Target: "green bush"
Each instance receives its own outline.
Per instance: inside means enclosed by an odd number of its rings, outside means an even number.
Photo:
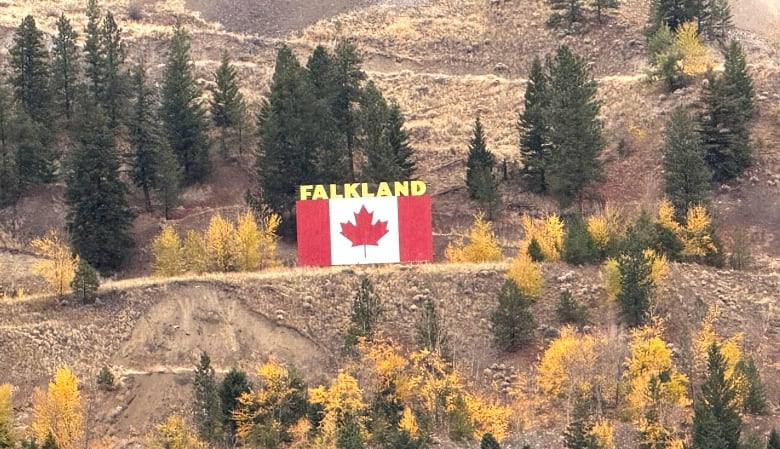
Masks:
[[[531,240],[527,249],[528,254],[533,262],[540,262],[544,260],[544,254],[538,241],[534,236]]]
[[[114,389],[115,383],[115,378],[109,367],[102,367],[97,376],[97,384],[100,389],[105,390],[110,390]]]
[[[595,263],[600,260],[600,253],[592,237],[587,229],[587,224],[579,215],[575,215],[568,218],[566,222],[566,232],[563,243],[563,259],[568,263],[578,265]]]
[[[571,323],[577,325],[580,329],[588,322],[588,313],[587,308],[574,300],[569,290],[565,290],[560,293],[558,305],[556,309],[556,314],[559,321],[563,324]]]

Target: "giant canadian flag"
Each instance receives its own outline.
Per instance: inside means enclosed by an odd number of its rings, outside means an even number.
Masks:
[[[431,201],[429,196],[424,194],[424,186],[416,192],[411,192],[407,189],[394,189],[394,183],[382,183],[374,189],[366,184],[357,184],[341,186],[301,186],[301,197],[296,203],[296,210],[299,265],[317,266],[432,261]],[[316,187],[324,187],[318,191]]]

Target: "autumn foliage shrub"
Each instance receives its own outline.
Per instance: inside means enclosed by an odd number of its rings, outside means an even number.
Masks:
[[[445,254],[448,261],[454,263],[460,263],[467,262],[474,263],[499,261],[502,257],[501,250],[496,237],[491,228],[490,223],[484,220],[484,214],[481,212],[476,214],[471,228],[469,234],[469,241],[466,245],[462,239],[458,241],[450,243],[445,250]]]
[[[525,234],[519,245],[519,252],[528,253],[530,245],[535,240],[539,247],[545,261],[556,261],[560,259],[561,253],[563,247],[564,229],[564,222],[555,214],[551,214],[543,218],[532,218],[525,215],[521,218],[521,223]]]
[[[37,261],[33,264],[32,271],[37,274],[43,277],[50,289],[60,297],[69,291],[71,284],[76,272],[79,262],[79,257],[72,254],[70,249],[60,236],[57,230],[53,229],[47,232],[45,236],[33,239],[30,244],[33,250],[41,259]]]

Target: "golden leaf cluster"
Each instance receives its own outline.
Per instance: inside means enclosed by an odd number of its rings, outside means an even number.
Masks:
[[[471,228],[469,232],[469,242],[467,245],[461,240],[454,242],[450,242],[445,251],[445,255],[448,261],[452,263],[475,263],[499,261],[502,257],[501,250],[496,237],[491,228],[490,223],[484,220],[484,214],[481,212],[476,214]]]
[[[560,259],[561,255],[560,253],[563,246],[564,230],[564,223],[557,214],[550,214],[546,217],[542,218],[532,218],[526,215],[521,218],[521,223],[524,230],[524,236],[519,245],[519,252],[527,253],[531,241],[535,239],[539,245],[545,261],[556,261]]]
[[[710,234],[711,224],[711,219],[705,207],[700,205],[694,205],[689,207],[686,212],[685,224],[683,225],[677,222],[674,218],[674,206],[665,198],[659,201],[657,222],[665,228],[673,232],[680,240],[683,244],[682,254],[686,256],[703,256],[709,253],[713,253],[717,252],[717,248],[714,243]]]
[[[617,297],[621,290],[621,277],[618,260],[609,257],[604,264],[605,288],[608,299],[612,301],[616,300]]]
[[[64,449],[80,449],[83,445],[84,434],[83,423],[83,414],[80,393],[78,389],[78,379],[66,365],[56,370],[53,381],[49,383],[46,391],[36,388],[33,393],[33,420],[31,426],[34,435],[41,441],[45,440],[48,434],[52,435],[59,448]]]
[[[610,241],[622,234],[625,228],[622,210],[607,202],[601,210],[596,214],[590,215],[587,219],[587,230],[599,250],[606,250]]]
[[[275,266],[280,263],[276,255],[276,231],[281,221],[277,214],[270,214],[264,217],[259,227],[252,212],[246,211],[239,216],[235,225],[218,214],[212,217],[208,226],[202,236],[192,230],[188,231],[183,243],[171,225],[165,223],[160,233],[153,242],[152,251],[155,257],[155,274],[159,276],[173,276],[189,272],[217,271],[221,272],[240,271],[248,271]]]
[[[12,392],[12,384],[5,383],[0,385],[0,436],[2,436],[4,431],[11,433],[13,425]]]
[[[63,241],[56,229],[51,229],[42,237],[38,237],[32,240],[30,244],[34,252],[42,258],[34,263],[32,269],[33,272],[43,277],[51,290],[59,296],[62,296],[71,289],[70,285],[74,277],[79,261],[79,257],[72,254],[70,249],[67,244]]]
[[[713,61],[706,48],[700,39],[696,22],[690,21],[682,24],[676,29],[674,43],[675,47],[681,51],[684,56],[680,63],[680,68],[683,73],[687,75],[695,75],[706,72],[712,65]]]
[[[545,393],[555,396],[562,395],[572,397],[579,392],[590,390],[594,360],[596,356],[596,341],[592,335],[580,334],[572,326],[567,326],[562,329],[559,337],[552,341],[544,353],[538,367],[536,379],[539,386]]]
[[[536,297],[540,295],[543,287],[543,280],[539,264],[533,262],[527,252],[519,252],[513,260],[507,272],[507,277],[515,282],[519,289],[527,296]]]
[[[717,305],[710,305],[699,330],[696,334],[693,341],[694,351],[694,365],[697,371],[703,372],[706,366],[708,355],[708,350],[712,344],[716,344],[720,347],[720,351],[724,358],[726,365],[725,374],[726,378],[731,378],[734,373],[735,368],[742,356],[741,345],[743,337],[743,333],[736,333],[727,338],[720,337],[715,333],[714,328],[720,316],[721,312]]]
[[[163,422],[156,425],[153,431],[148,434],[146,438],[147,447],[151,449],[204,449],[208,446],[197,437],[196,431],[179,414],[172,414]]]
[[[608,420],[602,418],[596,421],[590,431],[591,435],[593,435],[601,449],[616,449],[614,438],[614,426],[611,425]]]

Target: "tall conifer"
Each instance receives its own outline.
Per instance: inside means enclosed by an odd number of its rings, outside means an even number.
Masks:
[[[33,16],[29,15],[24,18],[14,34],[13,45],[10,49],[11,65],[13,72],[11,79],[16,98],[21,104],[24,110],[31,119],[40,123],[46,123],[50,114],[49,75],[48,54],[44,45],[43,34],[37,27]]]
[[[517,125],[520,135],[520,154],[522,163],[521,174],[526,188],[536,193],[547,193],[548,186],[545,174],[545,167],[549,158],[549,149],[546,139],[548,125],[545,111],[548,104],[547,95],[548,78],[545,72],[540,59],[535,56],[530,70],[528,82],[524,96],[524,110],[520,115]]]
[[[57,108],[57,113],[63,117],[68,123],[71,119],[76,98],[80,69],[79,50],[77,44],[78,34],[72,27],[70,22],[63,13],[57,21],[57,33],[53,38],[52,59],[52,91]]]
[[[479,116],[477,116],[474,124],[472,137],[469,143],[467,164],[466,183],[470,198],[477,201],[490,217],[498,199],[497,182],[494,176],[493,171],[496,163],[496,159],[486,146],[485,135]]]
[[[230,60],[229,54],[225,50],[222,55],[221,63],[215,74],[215,86],[211,89],[212,97],[210,103],[211,120],[220,132],[220,149],[223,157],[227,157],[228,153],[227,140],[228,131],[239,126],[246,108],[244,98],[238,88],[237,79],[237,73]]]
[[[703,148],[695,128],[695,124],[689,113],[681,106],[673,111],[666,125],[663,150],[664,157],[663,161],[665,185],[665,193],[674,206],[676,218],[682,222],[689,206],[700,204],[705,206],[709,201],[709,196],[711,173],[705,161]]]
[[[203,182],[211,172],[212,167],[208,152],[208,141],[205,133],[207,127],[204,108],[200,101],[201,92],[195,82],[189,55],[190,45],[188,36],[178,21],[174,27],[163,76],[160,115],[168,143],[176,156],[182,168],[184,183],[188,185],[197,182]]]

